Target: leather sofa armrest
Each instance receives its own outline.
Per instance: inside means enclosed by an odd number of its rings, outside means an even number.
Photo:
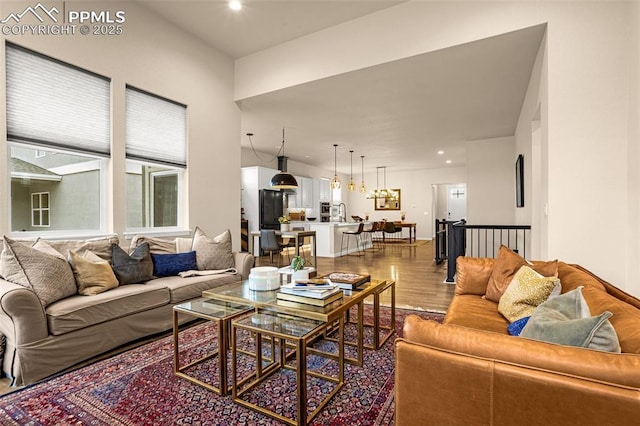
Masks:
[[[461,256],[456,259],[456,280],[455,295],[469,294],[476,295],[484,295],[492,272],[495,259],[491,258],[480,258]]]
[[[251,268],[254,266],[255,260],[254,256],[248,252],[234,252],[235,267],[239,275],[241,275],[242,280],[248,279],[250,272]]]
[[[48,328],[45,311],[38,298],[33,291],[16,284],[0,279],[0,332],[6,337],[8,346],[17,346],[43,339],[48,336]]]

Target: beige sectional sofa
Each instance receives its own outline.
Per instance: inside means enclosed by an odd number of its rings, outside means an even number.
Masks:
[[[45,306],[36,291],[21,284],[0,278],[0,333],[6,336],[6,345],[2,367],[4,374],[12,379],[12,385],[23,385],[35,382],[59,372],[80,362],[142,337],[172,329],[172,307],[176,304],[201,296],[202,291],[247,278],[255,259],[248,253],[230,253],[230,234],[227,230],[225,243],[229,250],[225,254],[233,264],[231,272],[183,277],[179,276],[166,276],[139,283],[120,285],[97,294],[83,295],[77,293],[53,302]],[[88,246],[102,258],[109,262],[112,244],[119,244],[116,237],[85,241],[48,241],[49,246],[66,255],[71,251],[82,253]],[[151,253],[183,252],[192,248],[192,238],[181,238],[170,241],[151,238],[133,238],[131,248],[144,241],[149,244]],[[206,259],[198,251],[198,266]],[[51,285],[56,286],[56,276],[50,276]],[[8,247],[5,239],[3,257]]]

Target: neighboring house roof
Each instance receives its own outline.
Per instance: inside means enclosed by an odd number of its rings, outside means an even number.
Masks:
[[[56,181],[61,181],[63,177],[46,169],[18,158],[11,157],[10,162],[11,178],[27,178],[39,180]]]

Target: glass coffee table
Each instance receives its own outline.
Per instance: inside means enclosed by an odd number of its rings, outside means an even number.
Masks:
[[[345,344],[356,347],[356,354],[355,358],[345,356],[344,361],[358,366],[362,366],[364,347],[364,300],[372,295],[377,302],[379,294],[389,288],[395,289],[395,281],[377,280],[372,280],[362,285],[355,290],[344,291],[344,296],[340,305],[327,312],[319,312],[281,305],[277,303],[277,296],[278,290],[268,291],[255,291],[250,289],[248,280],[240,281],[202,292],[204,298],[254,306],[254,307],[283,313],[308,319],[312,319],[333,324],[348,313],[352,307],[356,307],[358,313],[355,323],[357,325],[356,342],[345,342]],[[379,326],[379,303],[374,303],[374,326]],[[376,327],[376,335],[379,329]]]
[[[223,396],[229,393],[230,389],[228,385],[227,374],[227,349],[229,349],[230,335],[230,321],[243,315],[253,310],[252,306],[223,301],[217,301],[205,298],[201,298],[173,306],[174,368],[175,375],[213,391]],[[178,317],[180,313],[216,322],[218,327],[218,346],[217,350],[181,366],[180,362],[179,339],[179,330]],[[189,370],[216,356],[218,360],[218,386],[204,381],[187,373]]]

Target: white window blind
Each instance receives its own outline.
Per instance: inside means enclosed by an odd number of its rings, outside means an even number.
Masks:
[[[142,91],[131,87],[127,87],[126,94],[126,157],[130,159],[148,161],[175,166],[186,167],[186,106]]]
[[[110,156],[110,80],[106,78],[8,43],[6,49],[7,136],[9,140],[15,140],[43,146],[70,149],[75,151]]]

